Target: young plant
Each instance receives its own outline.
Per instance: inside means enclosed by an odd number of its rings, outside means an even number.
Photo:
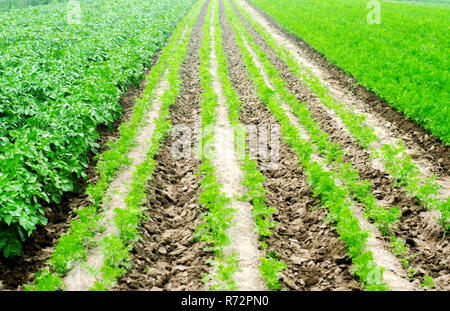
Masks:
[[[43,270],[36,272],[36,277],[34,283],[31,285],[24,285],[24,291],[53,291],[64,290],[65,287],[60,277],[53,274],[47,269],[43,269]]]
[[[266,281],[267,287],[268,285],[269,290],[277,290],[282,286],[279,282],[280,272],[286,268],[286,264],[281,262],[274,258],[270,257],[261,257],[261,264],[259,267],[261,274]]]
[[[433,280],[430,276],[426,275],[425,275],[423,283],[421,283],[421,286],[429,290],[433,288],[434,286],[435,288],[435,284]]]

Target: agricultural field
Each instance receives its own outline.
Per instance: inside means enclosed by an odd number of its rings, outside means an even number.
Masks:
[[[399,291],[450,290],[450,157],[448,59],[448,12],[444,2],[423,5],[381,2],[381,24],[369,24],[366,16],[370,11],[365,1],[221,0],[84,0],[29,3],[0,12],[0,290],[48,291],[223,290],[284,291]]]
[[[450,65],[448,56],[450,52],[449,21],[450,2],[445,6],[425,6],[405,1],[398,3],[382,2],[379,24],[368,24],[366,16],[370,10],[366,8],[369,1],[361,0],[336,0],[317,1],[309,0],[295,2],[288,0],[277,1],[253,0],[254,4],[272,17],[289,32],[299,36],[330,61],[355,78],[369,90],[373,91],[395,108],[404,113],[406,117],[415,121],[423,126],[446,144],[450,145],[450,106],[449,102],[450,92]]]

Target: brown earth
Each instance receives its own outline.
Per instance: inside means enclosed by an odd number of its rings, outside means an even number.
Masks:
[[[323,223],[327,215],[327,211],[319,206],[318,200],[313,197],[312,191],[298,163],[298,159],[294,151],[281,141],[280,148],[280,162],[278,168],[274,170],[261,170],[266,180],[264,185],[267,192],[266,196],[268,205],[275,207],[277,211],[274,215],[274,220],[279,223],[273,230],[273,235],[265,240],[268,244],[268,250],[279,255],[281,261],[287,264],[287,269],[283,271],[281,281],[283,288],[290,290],[360,290],[359,282],[350,274],[351,262],[346,256],[345,243],[339,240],[337,233],[331,230],[331,223]],[[244,124],[276,124],[275,119],[256,95],[254,87],[249,79],[239,50],[235,42],[235,36],[224,15],[223,3],[221,2],[220,19],[223,30],[224,46],[228,61],[232,85],[238,93],[243,104],[243,108],[240,121]],[[263,162],[258,158],[260,168]]]
[[[187,159],[175,159],[172,155],[172,146],[177,137],[170,137],[166,139],[155,160],[158,164],[155,169],[154,176],[148,189],[145,215],[148,219],[144,220],[141,227],[142,241],[136,244],[131,255],[132,268],[119,280],[118,285],[112,290],[203,290],[205,286],[201,278],[209,269],[206,260],[213,259],[213,252],[203,250],[208,245],[193,241],[194,230],[202,220],[203,209],[198,201],[201,190],[200,184],[202,177],[197,174],[200,163],[193,155]],[[202,36],[202,27],[208,3],[206,3],[201,12],[193,29],[187,57],[181,68],[182,89],[177,101],[170,107],[172,124],[186,124],[193,132],[195,124],[195,112],[200,110],[199,103],[201,99],[202,89],[199,83],[199,53]],[[193,151],[195,146],[192,144]]]
[[[52,204],[42,203],[48,221],[48,225],[38,227],[31,237],[24,242],[22,251],[22,255],[11,260],[5,259],[0,259],[0,283],[4,284],[0,290],[15,290],[23,284],[32,282],[34,278],[34,273],[44,267],[45,261],[49,259],[59,238],[66,232],[70,225],[72,219],[76,217],[74,211],[91,203],[88,197],[85,193],[85,189],[88,184],[95,183],[99,176],[96,170],[98,160],[93,153],[89,154],[88,167],[85,172],[88,176],[86,180],[82,179],[76,181],[75,187],[78,191],[65,194],[62,199],[60,204]],[[99,154],[109,149],[107,143],[116,141],[120,137],[119,128],[120,124],[130,119],[135,102],[135,98],[140,96],[147,84],[146,79],[141,79],[138,85],[132,85],[128,86],[120,100],[120,104],[122,108],[122,114],[113,124],[110,128],[103,126],[99,126],[98,130],[100,137],[97,143],[100,145],[98,149]],[[158,58],[158,53],[151,61],[152,67]],[[149,69],[147,67],[143,73],[143,76],[148,75]]]
[[[416,150],[419,152],[413,155],[413,160],[422,159],[426,159],[434,165],[430,168],[431,172],[440,177],[446,177],[450,175],[450,146],[446,146],[442,141],[435,137],[427,130],[408,118],[402,113],[396,110],[385,101],[373,92],[368,90],[363,86],[358,83],[357,79],[351,76],[341,69],[332,64],[325,56],[314,49],[305,41],[281,27],[273,18],[265,13],[249,1],[244,0],[269,20],[270,25],[286,35],[307,55],[310,61],[322,68],[326,71],[332,85],[348,93],[354,94],[357,99],[365,103],[364,108],[364,112],[371,113],[375,115],[377,119],[383,120],[383,124],[390,124],[389,129],[396,137],[403,140],[407,148]]]
[[[425,274],[431,276],[435,279],[440,277],[436,283],[438,289],[449,289],[450,285],[449,278],[444,277],[450,273],[450,256],[449,237],[444,237],[444,228],[430,224],[428,220],[424,219],[420,213],[427,211],[414,198],[408,197],[404,190],[393,186],[386,173],[370,166],[370,154],[364,149],[335,122],[320,106],[320,100],[290,71],[286,65],[267,44],[263,38],[247,23],[240,13],[236,10],[246,28],[255,39],[256,43],[260,46],[277,70],[281,71],[281,76],[286,82],[286,86],[296,97],[299,101],[306,103],[314,119],[319,122],[321,129],[330,135],[330,140],[335,143],[340,143],[346,152],[344,162],[352,162],[355,168],[359,171],[359,175],[362,180],[366,179],[371,182],[374,196],[388,206],[400,207],[402,211],[401,222],[394,227],[395,235],[402,238],[408,246],[411,254],[418,255],[410,261],[412,266],[416,269],[415,276],[422,280]],[[386,248],[390,249],[388,237],[382,237]]]

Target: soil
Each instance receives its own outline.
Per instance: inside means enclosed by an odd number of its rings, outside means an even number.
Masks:
[[[195,229],[202,220],[201,214],[205,211],[198,201],[201,190],[200,184],[202,177],[197,173],[200,162],[193,155],[187,159],[175,159],[172,154],[172,146],[177,137],[170,136],[165,141],[155,159],[158,164],[155,169],[154,176],[148,189],[145,216],[149,218],[143,221],[140,229],[142,233],[142,241],[136,244],[131,255],[132,268],[119,280],[118,285],[112,290],[203,290],[205,286],[202,280],[202,275],[210,270],[205,260],[213,259],[213,252],[203,250],[207,245],[192,240]],[[202,36],[201,28],[206,14],[207,2],[202,9],[192,32],[187,58],[181,67],[182,89],[177,101],[170,107],[172,124],[186,124],[193,132],[195,124],[195,116],[199,108],[200,96],[203,91],[199,83],[199,52]]]
[[[290,290],[360,290],[359,282],[350,273],[351,262],[346,255],[345,244],[339,240],[337,233],[331,230],[331,223],[323,223],[327,215],[327,211],[319,206],[318,200],[313,197],[312,191],[298,163],[298,159],[294,151],[281,141],[280,146],[280,162],[276,170],[262,170],[263,174],[266,179],[264,186],[267,191],[267,203],[277,209],[273,219],[279,223],[273,231],[273,235],[267,239],[268,251],[274,252],[280,256],[280,261],[287,263],[287,269],[283,271],[281,281],[283,288]],[[234,40],[234,34],[224,16],[223,4],[221,4],[221,22],[223,29],[224,45],[228,60],[232,85],[238,93],[243,104],[243,108],[240,121],[245,125],[252,124],[276,124],[275,119],[256,95],[254,87],[249,79],[238,48]],[[261,159],[257,159],[261,167],[266,167]]]

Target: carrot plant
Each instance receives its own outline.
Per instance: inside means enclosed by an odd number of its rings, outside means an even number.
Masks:
[[[378,157],[384,164],[388,173],[393,181],[395,186],[403,186],[410,196],[417,198],[418,202],[428,209],[438,211],[440,215],[439,220],[444,229],[445,233],[450,230],[450,197],[443,199],[438,198],[438,194],[441,187],[436,181],[436,177],[432,174],[427,179],[420,176],[419,168],[412,160],[411,156],[406,152],[406,148],[401,140],[394,145],[385,145],[377,152],[371,155]]]
[[[427,289],[428,290],[433,289],[431,288],[435,287],[435,284],[433,280],[430,276],[426,275],[425,274],[424,280],[421,284],[421,286]]]

